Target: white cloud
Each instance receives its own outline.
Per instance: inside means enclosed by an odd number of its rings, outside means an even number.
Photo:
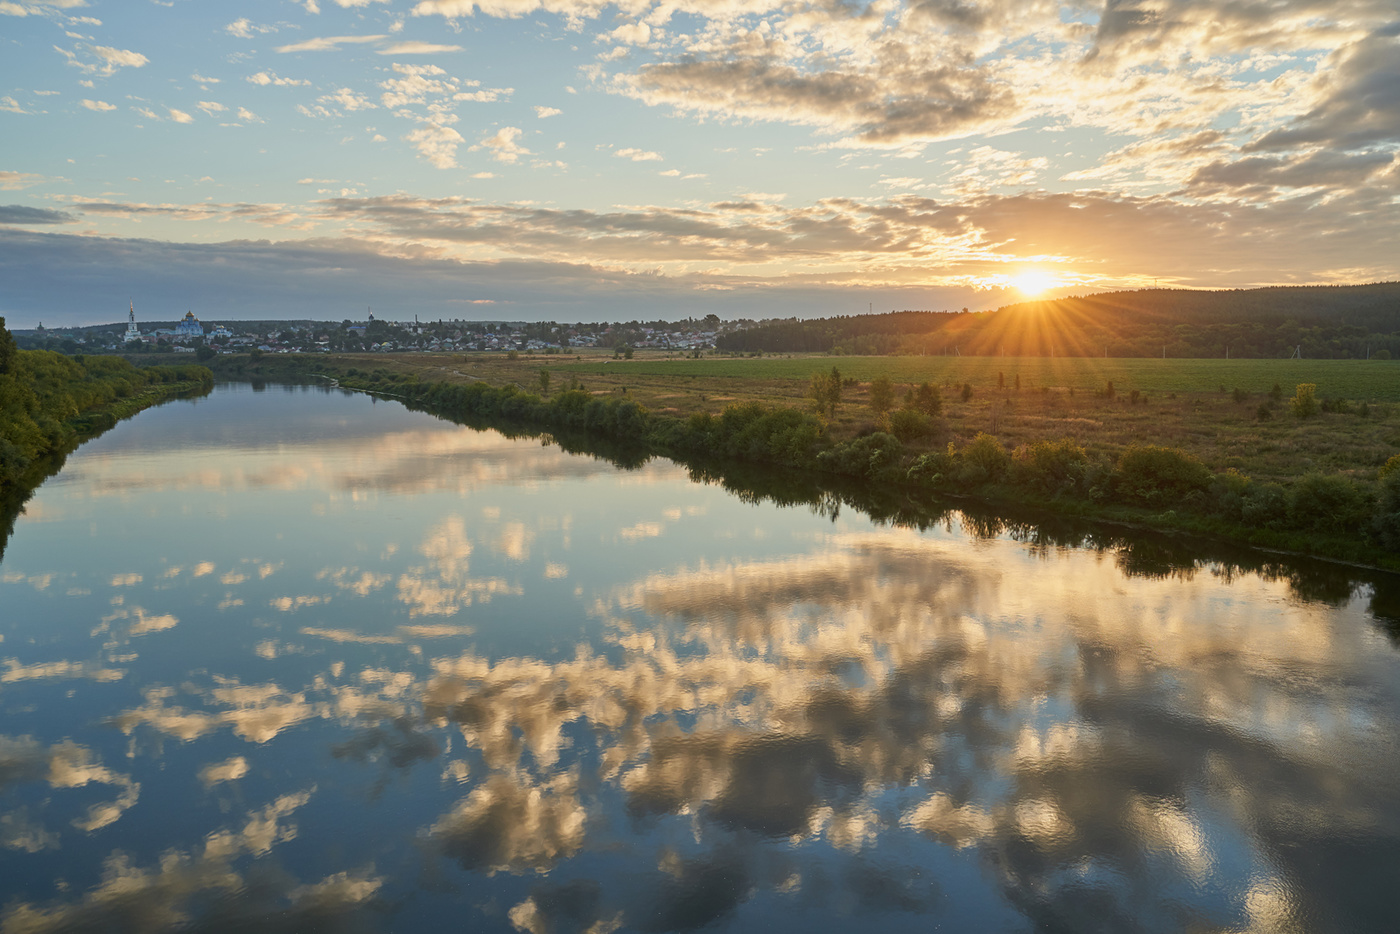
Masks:
[[[482,140],[479,144],[472,147],[470,151],[477,151],[484,148],[489,151],[494,159],[501,162],[511,164],[516,163],[522,155],[531,155],[530,151],[517,143],[518,138],[524,133],[522,129],[515,127],[508,126],[502,128],[495,134]]]
[[[263,71],[246,77],[245,81],[261,86],[309,86],[312,82],[302,79],[294,79],[281,77],[270,71]]]
[[[221,79],[203,76],[198,73],[195,73],[190,76],[193,81],[202,84],[216,84],[221,83]]]
[[[455,158],[458,145],[464,141],[462,136],[453,128],[435,123],[429,123],[407,134],[404,139],[413,144],[422,157],[438,168],[443,169],[455,168],[457,164]]]
[[[84,107],[90,110],[102,112],[105,111],[112,111],[117,109],[115,105],[102,101],[87,99],[82,99],[80,103]]]
[[[556,108],[536,105],[534,109],[538,118],[543,119],[561,114],[563,112]]]
[[[189,113],[173,108],[168,108],[169,117],[172,121],[183,124],[192,123],[194,119]]]
[[[250,39],[259,34],[273,33],[278,31],[278,27],[272,25],[254,24],[244,16],[226,25],[223,30],[228,34],[239,38]]]
[[[625,148],[615,152],[614,155],[619,158],[625,158],[635,162],[648,161],[662,161],[663,157],[659,153],[652,151],[646,151],[634,148]]]
[[[380,55],[405,55],[446,53],[462,51],[462,47],[458,45],[451,45],[437,44],[419,41],[404,41],[389,46],[376,52]]]
[[[634,45],[644,45],[651,40],[652,34],[650,26],[645,21],[616,27],[608,36],[616,42]]]
[[[225,106],[219,103],[210,101],[201,101],[197,103],[197,109],[202,111],[211,116],[227,110]]]
[[[340,45],[351,44],[362,44],[375,43],[388,38],[385,34],[378,35],[319,37],[297,43],[276,47],[275,51],[282,53],[288,53],[312,51],[328,51],[337,49]]]
[[[261,118],[257,117],[257,115],[243,107],[237,108],[237,116],[240,121],[249,122],[262,122]]]
[[[142,67],[149,63],[149,59],[143,54],[132,51],[103,46],[95,46],[92,51],[106,61],[112,71],[119,67],[132,67],[137,68]]]
[[[45,180],[44,176],[37,174],[0,170],[0,190],[17,190],[33,186]]]
[[[17,100],[11,96],[0,96],[0,112],[8,112],[21,114],[28,113],[19,104]]]

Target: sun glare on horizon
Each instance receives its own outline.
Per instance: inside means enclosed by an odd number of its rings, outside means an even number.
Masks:
[[[1048,273],[1041,270],[1027,270],[1009,278],[1011,284],[1024,295],[1033,297],[1041,294],[1058,284],[1056,280]]]

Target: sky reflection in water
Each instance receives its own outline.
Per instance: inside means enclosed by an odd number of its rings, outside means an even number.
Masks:
[[[1201,570],[1154,578],[1126,577],[1112,551],[1035,551],[1011,539],[977,539],[954,525],[927,532],[882,527],[848,511],[833,522],[809,509],[747,504],[663,461],[633,471],[338,392],[238,386],[147,412],[80,450],[28,505],[0,569],[0,932],[133,928],[403,930],[452,926],[533,932],[812,929],[1339,931],[1383,928],[1400,859],[1400,676],[1395,649],[1368,616],[1365,589],[1343,606],[1307,602],[1280,581]]]

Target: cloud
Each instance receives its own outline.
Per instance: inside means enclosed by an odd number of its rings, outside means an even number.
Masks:
[[[197,109],[202,111],[211,116],[227,110],[225,106],[219,103],[210,101],[201,101],[197,103]]]
[[[380,55],[407,55],[447,53],[461,51],[462,47],[458,45],[437,44],[419,41],[406,41],[396,43],[376,52]]]
[[[113,111],[118,108],[114,105],[106,102],[88,99],[83,99],[79,102],[83,107],[90,110],[102,112],[107,111]]]
[[[247,76],[245,80],[258,86],[308,86],[312,83],[308,80],[285,78],[281,77],[270,71],[263,71]]]
[[[252,24],[248,18],[242,17],[226,25],[223,30],[228,34],[239,38],[250,39],[256,35],[277,32],[279,27],[268,25]]]
[[[187,124],[192,123],[194,119],[189,113],[173,108],[168,108],[169,119],[177,123]]]
[[[0,224],[21,225],[48,225],[69,223],[77,219],[70,213],[62,211],[17,205],[0,205]]]
[[[1335,51],[1317,72],[1313,84],[1310,110],[1285,126],[1269,131],[1248,148],[1260,151],[1319,145],[1348,149],[1371,145],[1400,143],[1400,34],[1400,24],[1385,29]]]
[[[15,97],[8,96],[0,96],[0,112],[8,112],[20,114],[28,113],[19,104]]]
[[[634,162],[649,161],[662,161],[663,157],[659,153],[652,151],[646,151],[634,148],[626,148],[615,151],[614,155],[619,158],[629,159]]]
[[[137,68],[142,67],[149,63],[149,59],[143,54],[132,51],[103,46],[96,46],[91,50],[109,64],[106,73],[110,73],[119,67],[130,67]]]
[[[338,49],[341,45],[377,43],[389,37],[386,34],[374,35],[319,37],[296,43],[276,47],[275,51],[279,53],[288,53],[312,51],[329,51]]]
[[[471,151],[477,151],[484,148],[490,152],[493,158],[502,163],[513,164],[517,162],[521,156],[532,154],[529,150],[518,144],[517,140],[524,133],[520,128],[508,126],[502,128],[492,136],[484,138],[479,144],[471,147]]]
[[[455,157],[458,146],[465,140],[454,128],[434,123],[430,123],[413,130],[403,138],[413,144],[421,156],[438,168],[445,169],[456,167]]]
[[[556,108],[538,105],[534,107],[537,118],[544,119],[561,114],[563,112]]]

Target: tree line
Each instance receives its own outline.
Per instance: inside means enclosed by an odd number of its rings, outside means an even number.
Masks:
[[[848,354],[951,354],[989,356],[1187,357],[1278,358],[1298,352],[1308,358],[1400,357],[1400,282],[1341,287],[1278,287],[1240,291],[1141,290],[1018,303],[983,312],[898,312],[804,320],[774,319],[718,338],[717,349],[735,352],[828,352]]]

